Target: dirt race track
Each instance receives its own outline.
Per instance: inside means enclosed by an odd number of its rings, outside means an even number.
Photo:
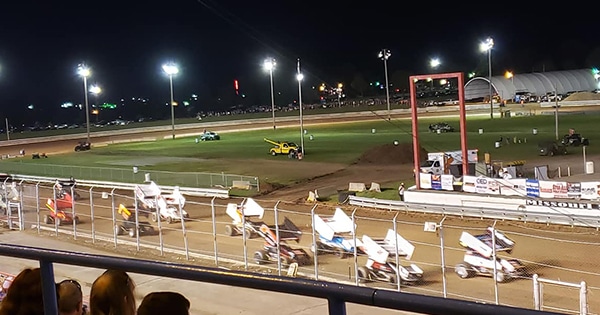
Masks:
[[[76,203],[76,211],[82,222],[76,227],[77,237],[63,233],[56,236],[69,242],[77,242],[130,254],[135,257],[173,261],[215,266],[215,259],[200,259],[196,254],[212,256],[216,247],[221,258],[235,259],[243,264],[236,264],[220,261],[218,265],[244,270],[244,248],[247,252],[248,270],[262,272],[277,272],[253,265],[253,252],[263,246],[262,238],[252,238],[244,242],[241,236],[228,237],[223,232],[230,219],[225,213],[225,204],[242,200],[215,200],[216,238],[213,238],[212,210],[209,199],[188,198],[185,208],[190,214],[190,220],[185,222],[187,242],[183,238],[184,233],[180,223],[161,223],[161,234],[140,236],[141,248],[137,249],[136,240],[125,235],[117,237],[120,242],[129,242],[129,246],[115,245],[113,215],[118,218],[111,199],[103,199],[99,190],[92,195],[93,207],[90,207],[89,191],[79,190],[84,199]],[[572,283],[586,282],[588,286],[589,314],[600,314],[600,276],[599,272],[598,230],[572,227],[559,227],[511,222],[497,222],[497,228],[516,241],[515,249],[509,257],[520,259],[527,267],[530,274],[538,273],[540,277]],[[301,185],[276,189],[256,199],[268,211],[262,221],[274,224],[274,209],[277,202],[279,223],[287,216],[305,233],[298,246],[310,252],[312,233],[310,211],[313,205],[304,202],[308,191],[318,187],[347,188],[348,182],[388,182],[402,180],[397,174],[410,174],[411,164],[361,163],[347,167],[331,166],[320,169],[303,161],[302,166],[309,173],[322,172],[328,176],[317,176]],[[442,297],[443,283],[441,263],[440,234],[423,232],[423,224],[427,221],[439,222],[442,218],[407,212],[398,214],[395,220],[398,233],[415,245],[416,249],[411,261],[424,270],[424,282],[414,286],[402,287],[402,291]],[[487,220],[470,220],[448,217],[444,223],[444,253],[448,297],[494,303],[496,286],[491,278],[479,277],[460,279],[454,273],[454,266],[462,261],[463,250],[457,242],[463,230],[477,235],[494,222]],[[395,213],[370,209],[342,207],[349,214],[356,210],[357,236],[365,234],[375,238],[382,238],[389,229],[393,229]],[[498,284],[499,304],[533,308],[532,279],[526,278]],[[319,255],[317,270],[320,278],[354,282],[355,257],[342,259],[329,255]],[[578,289],[545,285],[544,290],[544,305],[564,312],[578,310]],[[24,198],[27,227],[38,224],[34,188],[28,187]],[[72,150],[73,142],[34,145],[26,148],[27,152],[64,152]],[[133,201],[131,191],[115,195],[115,204],[131,205]],[[188,262],[184,256],[160,250],[166,248],[185,249],[186,245],[192,254]],[[40,188],[41,216],[47,211],[43,206],[45,199],[53,195],[50,188]],[[316,213],[328,215],[333,213],[334,205],[317,205]],[[54,235],[54,226],[43,224],[39,232],[42,237]],[[309,277],[315,277],[315,265],[300,267],[300,273]],[[74,233],[73,225],[59,227],[62,232]],[[367,257],[360,256],[355,259],[362,266]],[[372,285],[393,289],[389,284],[377,283]],[[112,139],[94,139],[95,143]],[[91,243],[92,228],[96,239]],[[36,228],[28,233],[39,233]],[[153,222],[153,226],[158,230],[158,224]]]

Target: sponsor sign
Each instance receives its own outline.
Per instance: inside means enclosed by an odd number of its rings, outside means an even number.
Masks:
[[[581,199],[596,199],[600,197],[600,183],[598,182],[581,182]]]
[[[442,189],[441,176],[438,174],[433,174],[435,175],[431,175],[431,185],[432,189],[436,190],[440,190]]]
[[[454,189],[454,176],[449,174],[443,174],[445,175],[441,175],[441,189],[444,190],[453,191]]]
[[[541,206],[555,208],[581,209],[600,209],[600,207],[598,203],[581,202],[567,201],[543,200],[539,200],[527,199],[525,201],[526,205]]]
[[[540,184],[538,180],[536,179],[527,179],[526,182],[526,188],[527,196],[530,197],[540,197]]]

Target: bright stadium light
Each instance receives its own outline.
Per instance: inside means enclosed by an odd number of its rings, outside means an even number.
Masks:
[[[178,67],[174,64],[170,63],[166,64],[165,63],[162,67],[163,71],[169,76],[170,90],[170,99],[172,130],[172,139],[175,139],[175,134],[174,103],[173,82],[173,76],[177,74],[179,71]]]

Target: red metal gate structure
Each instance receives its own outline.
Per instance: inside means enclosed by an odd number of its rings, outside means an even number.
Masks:
[[[467,151],[466,120],[466,112],[464,100],[464,74],[461,72],[456,72],[454,73],[445,73],[421,75],[409,76],[410,95],[412,114],[412,131],[413,141],[414,161],[415,177],[417,189],[420,189],[420,147],[418,129],[418,107],[416,95],[416,82],[420,80],[445,79],[458,79],[458,96],[460,115],[460,134],[462,157],[468,157]],[[468,158],[463,158],[462,165],[463,171],[463,175],[468,175]]]

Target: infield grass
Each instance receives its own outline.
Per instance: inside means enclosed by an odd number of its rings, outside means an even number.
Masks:
[[[30,163],[32,170],[36,168],[33,164],[45,164],[131,169],[132,164],[142,166],[146,169],[179,172],[195,172],[224,173],[255,176],[262,180],[267,178],[272,184],[285,185],[304,180],[303,175],[278,169],[277,173],[268,165],[274,161],[292,170],[297,162],[282,156],[273,157],[268,154],[271,145],[262,138],[300,143],[300,127],[235,132],[221,132],[221,140],[196,143],[195,137],[191,137],[132,143],[114,144],[84,152],[64,154],[50,160],[14,159],[1,161],[5,168],[10,168],[9,163]],[[343,165],[349,165],[358,159],[363,153],[371,148],[396,141],[403,143],[412,143],[411,119],[399,119],[390,121],[383,120],[366,122],[305,126],[306,132],[304,136],[305,161]],[[490,119],[485,115],[472,115],[467,118],[467,139],[469,149],[479,149],[481,161],[485,152],[489,152],[493,160],[504,161],[538,159],[538,142],[555,139],[555,120],[553,115],[521,116]],[[460,138],[458,117],[442,118],[419,118],[420,145],[429,152],[435,152],[460,149]],[[595,135],[600,116],[587,113],[583,114],[564,114],[559,116],[559,137],[563,136],[571,127],[591,141],[586,153],[600,154],[600,146],[596,142]],[[447,122],[458,131],[451,133],[433,134],[427,129],[430,123]],[[569,154],[581,154],[581,147],[569,147]],[[501,147],[494,146],[502,138]],[[532,134],[533,128],[537,128],[537,135]],[[479,133],[480,127],[484,133]],[[394,186],[398,183],[388,183]]]

